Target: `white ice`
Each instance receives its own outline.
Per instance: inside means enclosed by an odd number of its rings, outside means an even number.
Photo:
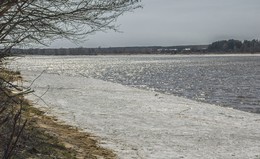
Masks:
[[[65,73],[51,73],[51,71],[43,73],[33,84],[32,87],[37,95],[42,96],[43,102],[33,95],[27,97],[37,103],[36,106],[46,111],[48,114],[56,116],[59,120],[71,125],[76,126],[84,131],[92,133],[95,138],[99,140],[101,145],[109,148],[115,151],[119,158],[126,159],[138,158],[143,159],[176,159],[180,158],[195,159],[260,159],[260,115],[235,110],[198,102],[171,95],[167,95],[155,92],[128,87],[118,84],[80,76],[72,76]],[[25,85],[30,85],[46,66],[46,59],[39,60],[39,56],[18,59],[11,68],[21,69],[26,82]]]

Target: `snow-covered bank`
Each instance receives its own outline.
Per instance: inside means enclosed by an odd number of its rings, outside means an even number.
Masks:
[[[43,95],[44,102],[40,101],[36,104],[42,107],[51,114],[68,123],[79,127],[100,137],[101,144],[114,150],[118,154],[119,158],[127,159],[134,158],[156,159],[161,158],[192,158],[204,159],[215,158],[224,159],[237,158],[241,159],[250,158],[260,158],[260,118],[259,114],[253,114],[240,111],[192,101],[187,99],[159,93],[131,88],[118,84],[78,76],[74,77],[70,76],[44,73],[36,80],[32,86],[38,96]],[[21,73],[23,73],[28,86],[41,72],[28,70]],[[28,97],[37,101],[40,100],[34,96]]]

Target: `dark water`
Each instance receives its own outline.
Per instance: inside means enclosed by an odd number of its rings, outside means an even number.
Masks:
[[[214,104],[231,107],[245,111],[257,113],[260,113],[260,56],[194,56],[190,57],[172,56],[160,56],[156,57],[140,56],[142,57],[135,56],[133,57],[110,58],[108,61],[122,61],[112,65],[107,65],[97,74],[92,74],[93,77],[122,84],[144,89],[151,89],[159,92],[181,96],[183,96],[187,98]]]

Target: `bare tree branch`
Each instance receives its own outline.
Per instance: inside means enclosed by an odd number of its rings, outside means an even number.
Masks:
[[[51,40],[61,38],[66,38],[72,40],[77,40],[94,33],[98,31],[104,31],[108,29],[117,30],[117,28],[114,23],[119,16],[128,11],[132,11],[140,6],[138,0],[116,0],[112,1],[106,0],[5,0],[1,1],[0,14],[0,44],[6,47],[11,47],[20,44],[24,44],[37,43],[44,44],[47,40]]]

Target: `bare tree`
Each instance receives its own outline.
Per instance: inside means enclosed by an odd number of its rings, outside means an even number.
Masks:
[[[92,33],[109,29],[116,30],[115,21],[119,16],[128,11],[131,11],[139,7],[139,0],[0,0],[0,43],[4,48],[8,48],[20,44],[39,43],[44,45],[46,41],[61,38],[66,38],[72,40],[80,39]]]
[[[10,50],[14,46],[35,43],[44,44],[48,41],[61,38],[66,38],[72,40],[77,40],[82,38],[97,31],[103,31],[109,29],[116,30],[117,28],[114,23],[119,16],[128,11],[131,11],[139,7],[139,0],[0,0],[0,65],[3,58]],[[0,149],[0,156],[5,159],[11,158],[20,135],[26,123],[21,117],[21,113],[23,102],[20,97],[24,94],[31,93],[30,89],[24,91],[6,79],[0,74],[0,138],[5,149]],[[21,93],[14,94],[10,91],[13,89],[17,90]],[[13,108],[14,104],[18,106],[17,108]],[[9,126],[7,130],[5,125]],[[0,68],[0,73],[3,72]]]

